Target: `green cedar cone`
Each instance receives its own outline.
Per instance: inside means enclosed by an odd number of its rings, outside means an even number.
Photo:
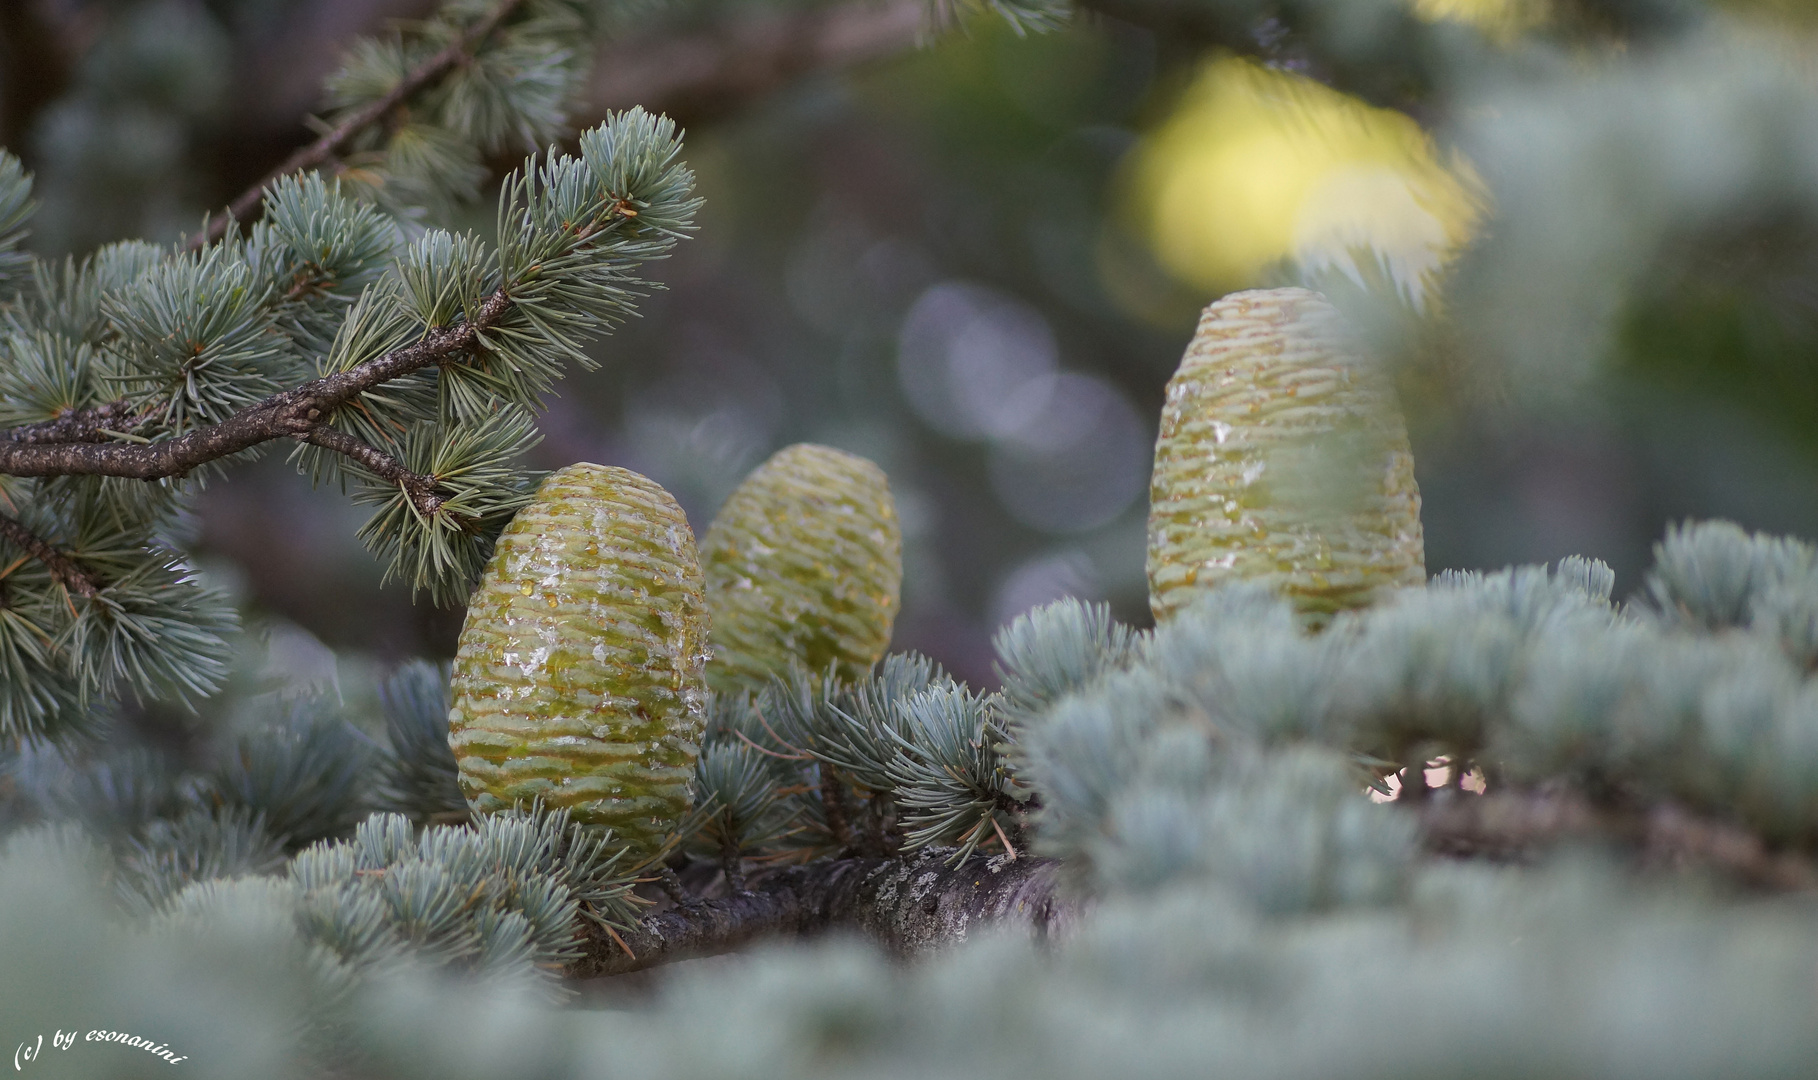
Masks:
[[[1207,307],[1175,377],[1168,383],[1152,478],[1148,560],[1151,606],[1158,621],[1165,620],[1205,589],[1233,581],[1264,581],[1279,589],[1316,625],[1338,610],[1368,605],[1378,590],[1425,583],[1420,503],[1405,426],[1389,377],[1349,339],[1339,313],[1319,294],[1296,287],[1234,293]]]
[[[633,849],[654,851],[690,806],[689,788],[704,718],[707,614],[694,538],[682,510],[665,489],[639,474],[615,467],[578,463],[550,475],[504,531],[466,617],[453,669],[449,740],[458,760],[461,788],[476,812],[495,812],[539,797],[551,808],[567,807],[577,821],[609,827]]]
[[[708,679],[718,691],[729,692],[759,684],[794,660],[819,673],[834,665],[841,677],[854,678],[869,670],[887,649],[899,603],[902,572],[900,527],[884,472],[864,458],[824,446],[797,443],[778,452],[746,478],[721,509],[701,545],[712,624],[713,658],[708,665]]]

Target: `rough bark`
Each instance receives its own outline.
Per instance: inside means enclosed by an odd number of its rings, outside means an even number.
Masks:
[[[0,474],[24,476],[101,475],[150,480],[175,476],[278,438],[306,438],[326,424],[331,413],[376,386],[466,352],[480,343],[482,333],[504,316],[512,301],[502,290],[485,299],[473,321],[428,331],[421,340],[350,368],[273,395],[216,424],[173,438],[146,443],[44,442],[40,433],[31,438],[16,438],[9,432],[0,432]],[[77,418],[71,417],[72,438],[83,438]],[[42,424],[23,429],[38,433]]]
[[[355,437],[331,428],[319,427],[300,438],[307,442],[347,457],[377,477],[401,488],[407,495],[418,512],[425,517],[432,517],[440,511],[446,500],[435,492],[436,483],[434,478],[410,471],[395,458]]]
[[[1747,886],[1774,891],[1802,891],[1818,888],[1818,868],[1804,853],[1772,850],[1756,834],[1726,823],[1704,819],[1669,803],[1638,810],[1606,809],[1570,792],[1504,792],[1478,796],[1444,791],[1416,808],[1427,850],[1449,857],[1520,861],[1563,843],[1609,843],[1632,851],[1643,867],[1677,870],[1701,867],[1717,871]]]
[[[1041,941],[1066,935],[1078,921],[1083,905],[1057,891],[1058,863],[1049,859],[974,855],[950,867],[948,850],[907,858],[841,858],[785,868],[754,878],[749,889],[711,900],[687,899],[687,904],[648,915],[632,932],[617,934],[589,925],[582,956],[567,971],[574,978],[610,976],[648,969],[674,961],[732,951],[761,939],[842,930],[864,933],[897,957],[908,958],[965,940],[973,929],[987,925],[1020,927]],[[1592,842],[1629,849],[1642,869],[1711,869],[1747,887],[1776,891],[1818,890],[1818,865],[1800,852],[1774,851],[1747,830],[1697,817],[1670,804],[1632,812],[1599,807],[1570,792],[1503,792],[1480,796],[1444,789],[1403,811],[1416,816],[1427,852],[1444,857],[1521,861],[1570,842]]]
[[[1047,859],[972,856],[953,866],[946,864],[951,852],[939,851],[908,859],[830,859],[778,870],[754,881],[747,891],[649,915],[631,932],[615,936],[591,926],[582,958],[569,967],[569,975],[582,978],[630,972],[689,957],[724,952],[766,937],[804,935],[837,928],[867,933],[897,957],[909,957],[964,940],[973,929],[987,925],[1025,927],[1034,938],[1045,939],[1067,932],[1078,916],[1079,906],[1057,895],[1057,864]]]
[[[0,431],[0,441],[24,444],[59,444],[77,442],[109,442],[117,431],[128,431],[142,423],[145,417],[135,413],[132,402],[122,399],[103,404],[77,410],[51,420],[16,427]]]

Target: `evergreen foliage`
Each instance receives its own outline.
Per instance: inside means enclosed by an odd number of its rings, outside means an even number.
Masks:
[[[1108,672],[1125,667],[1139,656],[1147,638],[1112,619],[1108,606],[1064,600],[1021,615],[996,633],[992,644],[1001,660],[996,671],[1003,685],[999,709],[1012,723],[1037,718],[1065,695],[1097,681]]]
[[[436,211],[475,198],[486,175],[485,156],[531,153],[566,133],[568,107],[588,72],[589,48],[608,20],[626,18],[638,4],[601,4],[564,0],[464,0],[446,4],[428,20],[400,26],[388,35],[360,40],[350,49],[344,66],[328,80],[328,124],[333,127],[356,119],[410,85],[413,75],[451,48],[461,57],[445,73],[405,97],[405,121],[389,125],[364,124],[345,155],[353,181],[394,212]]]
[[[637,917],[629,878],[617,871],[621,855],[608,834],[592,833],[570,822],[565,811],[544,812],[541,807],[486,816],[471,829],[436,825],[418,833],[407,818],[394,814],[374,815],[360,824],[350,840],[318,844],[300,853],[288,866],[297,917],[305,932],[354,967],[371,968],[407,949],[414,957],[485,972],[553,980],[576,954],[575,921],[581,916],[622,925]],[[174,905],[181,911],[187,899],[179,895]]]
[[[286,851],[281,837],[273,836],[264,826],[263,816],[241,805],[229,805],[213,810],[195,806],[175,818],[151,818],[136,835],[127,836],[121,843],[117,891],[124,907],[138,914],[150,914],[167,906],[176,895],[197,884],[267,875],[286,868]]]
[[[580,157],[554,153],[507,184],[500,215],[500,249],[437,229],[399,249],[396,224],[317,176],[277,183],[266,197],[266,215],[246,238],[164,255],[142,245],[121,245],[59,271],[40,267],[35,296],[7,310],[8,410],[6,498],[19,512],[5,522],[4,541],[23,556],[9,573],[0,650],[9,672],[0,723],[8,738],[61,738],[80,730],[89,703],[114,692],[191,702],[219,687],[232,614],[160,540],[181,497],[223,460],[285,433],[299,439],[298,466],[318,478],[354,485],[356,500],[380,507],[360,535],[410,587],[445,603],[461,600],[476,579],[500,527],[527,501],[537,478],[514,462],[536,436],[529,411],[583,342],[625,316],[644,284],[632,271],[685,234],[695,206],[672,124],[633,110],[583,137]],[[10,158],[0,172],[0,203],[23,206],[29,182]],[[453,324],[467,329],[454,339],[466,362],[438,363],[436,331]],[[272,414],[308,406],[305,416],[273,423]],[[126,492],[125,477],[158,481]]]
[[[399,668],[380,689],[387,734],[387,751],[381,761],[378,788],[384,807],[398,813],[432,819],[465,817],[469,809],[459,786],[457,760],[448,740],[448,666],[416,661]]]
[[[988,13],[1007,20],[1019,33],[1056,28],[1064,23],[1071,12],[1068,6],[1055,0],[932,0],[932,14],[938,23],[945,25],[954,23],[973,13]]]
[[[792,816],[774,769],[763,750],[754,745],[724,740],[705,744],[696,767],[692,805],[701,822],[693,832],[697,852],[722,862],[729,886],[743,888],[742,860],[782,841],[791,832]]]
[[[1005,831],[1005,822],[1016,832],[1018,805],[1010,795],[1008,771],[997,752],[1005,734],[993,716],[991,698],[970,692],[963,686],[949,683],[929,687],[897,705],[900,731],[888,730],[900,749],[884,770],[893,783],[906,849],[913,850],[935,844],[957,845],[956,862],[995,836],[1007,851],[1015,851]]]
[[[271,832],[295,850],[321,839],[342,835],[367,814],[366,801],[375,755],[371,741],[340,714],[324,694],[267,703],[210,777],[209,793],[228,804],[258,812]]]
[[[20,292],[31,271],[31,256],[18,248],[26,235],[25,224],[32,211],[29,183],[22,167],[15,156],[0,157],[0,299],[11,300]]]
[[[559,1075],[684,1075],[735,1067],[751,1075],[832,1075],[862,1064],[919,1071],[962,1059],[988,1074],[1042,1060],[1060,1076],[1220,1067],[1253,1076],[1318,1067],[1407,1070],[1405,1047],[1438,1022],[1460,1033],[1422,1053],[1420,1071],[1458,1068],[1486,1053],[1515,1054],[1516,1076],[1590,1070],[1613,1048],[1684,1066],[1661,1075],[1765,1075],[1809,1048],[1809,1023],[1786,1000],[1810,1001],[1817,944],[1800,901],[1744,901],[1624,875],[1592,854],[1533,869],[1423,859],[1416,813],[1365,799],[1361,762],[1475,762],[1504,796],[1563,781],[1604,807],[1672,805],[1708,813],[1800,851],[1810,845],[1818,790],[1804,671],[1767,626],[1708,628],[1610,604],[1607,571],[1588,559],[1447,577],[1309,634],[1283,599],[1247,588],[1216,590],[1148,639],[1071,600],[1034,612],[998,638],[1007,683],[1045,683],[1046,704],[968,692],[923,658],[896,654],[856,686],[799,672],[755,696],[715,698],[699,767],[689,849],[730,872],[826,852],[832,819],[821,769],[842,794],[851,846],[865,847],[869,805],[889,802],[880,824],[899,846],[1002,846],[988,821],[1012,783],[1024,793],[998,821],[1027,833],[1096,907],[1072,936],[1050,951],[991,937],[903,971],[847,944],[760,954],[737,968],[680,977],[628,1027],[585,1012],[572,1025],[513,1004],[512,981],[550,993],[582,916],[629,927],[638,916],[611,840],[538,810],[417,831],[404,816],[371,816],[346,838],[308,846],[279,878],[223,877],[273,868],[275,850],[243,806],[209,819],[167,802],[153,761],[90,780],[121,816],[147,814],[154,825],[114,858],[160,919],[110,945],[111,957],[172,958],[170,936],[263,911],[286,984],[311,988],[268,1022],[306,1023],[339,1052],[371,1053],[388,1075],[420,1075],[404,1048],[508,1017],[543,1040],[508,1058]],[[109,857],[39,830],[11,840],[6,879],[60,888]],[[1677,573],[1702,581],[1749,557],[1769,540],[1711,526],[1705,543],[1672,556]],[[429,979],[421,965],[506,975],[483,998]],[[389,700],[436,698],[440,677],[421,665],[394,677]],[[1396,965],[1400,976],[1370,996],[1340,992],[1357,974]],[[493,1059],[432,1057],[444,1075],[481,1075]],[[1545,987],[1578,987],[1577,1010],[1547,1010]],[[1607,1017],[1641,999],[1649,1006],[1626,1028]],[[998,756],[1014,708],[1017,754]],[[720,1018],[714,1038],[700,1036],[700,1009]],[[36,909],[17,900],[1,909],[15,922]],[[842,1066],[807,1062],[840,1044]],[[402,1037],[374,1017],[421,1026]],[[419,705],[413,724],[429,728],[435,709]]]

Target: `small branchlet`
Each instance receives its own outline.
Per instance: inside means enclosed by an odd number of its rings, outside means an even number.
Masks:
[[[11,543],[42,564],[62,588],[86,598],[93,598],[99,592],[99,586],[94,578],[71,558],[35,534],[22,523],[0,513],[0,537]]]
[[[400,252],[395,221],[319,176],[282,179],[264,193],[265,217],[246,235],[175,254],[142,244],[113,245],[79,264],[33,265],[33,290],[0,310],[0,659],[15,680],[0,695],[0,731],[13,738],[61,737],[84,729],[81,710],[106,693],[194,700],[221,685],[230,612],[160,540],[188,492],[205,476],[280,441],[295,443],[294,463],[314,478],[352,486],[355,500],[377,507],[359,535],[395,576],[442,605],[460,603],[477,579],[500,529],[529,498],[541,476],[519,462],[537,439],[533,413],[569,361],[589,366],[583,346],[631,313],[648,286],[634,271],[688,234],[697,204],[673,123],[633,109],[582,135],[579,156],[550,152],[507,181],[497,246],[435,230]],[[11,157],[0,156],[0,252],[29,208],[30,179]]]
[[[356,66],[382,45],[363,43],[365,49],[356,49],[355,70],[344,70],[337,79],[342,110],[334,123],[313,142],[293,152],[265,178],[235,198],[222,215],[211,217],[188,244],[192,250],[221,240],[235,224],[245,220],[260,208],[265,190],[282,178],[319,168],[331,162],[357,138],[400,110],[450,73],[474,64],[480,51],[507,18],[523,5],[524,0],[499,0],[463,28],[435,26],[419,36],[425,39],[455,30],[454,40],[390,80],[390,87],[372,97]]]

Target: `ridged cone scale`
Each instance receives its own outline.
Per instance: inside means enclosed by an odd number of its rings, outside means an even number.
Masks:
[[[662,486],[623,468],[577,463],[551,475],[505,529],[467,613],[453,669],[449,726],[462,789],[475,812],[494,812],[537,797],[552,808],[567,807],[578,822],[612,827],[617,837],[635,850],[655,851],[691,805],[690,786],[704,720],[707,608],[694,537],[682,509]]]
[[[1405,424],[1390,379],[1352,340],[1339,314],[1322,295],[1299,287],[1232,293],[1207,307],[1166,394],[1152,476],[1147,565],[1152,610],[1159,623],[1174,615],[1202,591],[1232,581],[1268,583],[1292,600],[1309,623],[1319,624],[1336,611],[1368,605],[1382,590],[1423,584],[1426,580],[1419,496]]]
[[[884,471],[865,458],[825,446],[797,443],[778,452],[750,474],[727,500],[702,541],[701,551],[712,622],[713,657],[707,668],[710,684],[722,693],[758,686],[794,661],[817,673],[833,666],[842,677],[854,678],[869,670],[887,649],[899,605],[902,574],[901,531]]]

